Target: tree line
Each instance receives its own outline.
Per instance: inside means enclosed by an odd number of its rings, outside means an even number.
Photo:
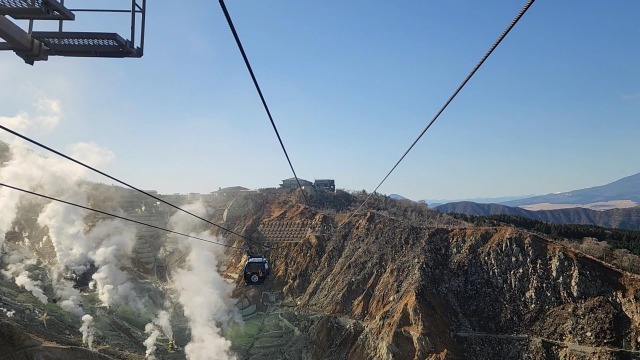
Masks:
[[[560,224],[550,223],[514,215],[503,215],[477,216],[461,214],[451,214],[457,219],[472,223],[478,226],[495,226],[503,224],[510,225],[536,232],[542,233],[556,240],[568,239],[581,240],[588,238],[597,239],[598,241],[605,242],[615,249],[628,249],[632,255],[640,255],[640,231],[636,231],[620,229],[605,228],[593,225],[565,224]]]

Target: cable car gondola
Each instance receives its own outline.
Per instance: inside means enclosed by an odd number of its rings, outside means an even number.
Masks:
[[[268,260],[261,255],[249,255],[243,272],[245,284],[248,285],[260,285],[264,284],[267,280],[269,275],[269,267]]]

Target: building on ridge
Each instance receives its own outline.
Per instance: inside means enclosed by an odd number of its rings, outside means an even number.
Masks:
[[[282,184],[280,184],[280,188],[283,189],[294,190],[298,188],[298,182],[297,182],[295,177],[287,179],[283,180],[282,179]],[[313,186],[313,185],[314,184],[309,181],[302,179],[299,178],[300,186],[302,186],[302,188]]]
[[[314,187],[319,190],[321,189],[324,190],[328,191],[335,192],[335,180],[331,179],[316,179],[314,183]]]

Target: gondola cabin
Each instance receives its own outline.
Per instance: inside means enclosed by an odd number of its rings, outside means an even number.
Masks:
[[[249,256],[246,264],[244,270],[244,280],[246,285],[261,285],[265,283],[268,278],[269,274],[269,266],[268,261],[265,257],[261,256]]]

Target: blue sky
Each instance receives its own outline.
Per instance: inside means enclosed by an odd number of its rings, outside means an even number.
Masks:
[[[413,199],[452,199],[550,193],[603,184],[640,171],[640,26],[640,1],[541,1],[535,4],[456,99],[381,188],[381,193],[398,193]],[[525,3],[521,1],[320,1],[244,1],[227,4],[298,175],[304,179],[334,178],[338,188],[369,191],[374,188]],[[28,135],[62,151],[75,142],[92,142],[113,152],[114,160],[103,169],[137,186],[166,193],[209,192],[225,186],[271,187],[292,175],[217,2],[192,1],[176,6],[149,0],[145,55],[140,59],[92,59],[54,58],[29,67],[11,53],[0,52],[0,116],[11,117],[21,112],[36,113],[39,99],[56,100],[61,110],[59,125],[52,130],[34,129]],[[119,19],[78,17],[74,28],[101,31],[121,26]]]

